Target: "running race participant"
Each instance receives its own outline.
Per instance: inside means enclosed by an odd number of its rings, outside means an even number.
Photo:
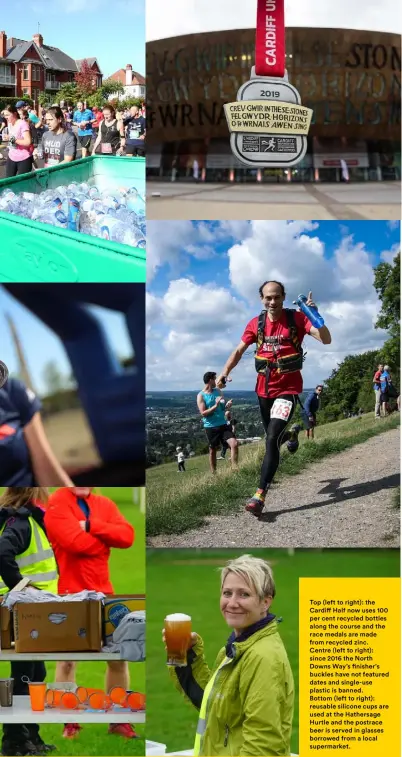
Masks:
[[[284,309],[283,305],[286,297],[285,289],[282,283],[274,281],[265,281],[258,290],[264,307],[262,313],[251,320],[247,325],[240,342],[227,361],[223,370],[216,382],[217,387],[224,386],[229,375],[239,362],[242,356],[251,344],[256,343],[256,354],[255,365],[257,373],[256,391],[258,398],[262,420],[266,436],[266,449],[261,471],[259,486],[254,495],[246,502],[246,510],[258,517],[263,511],[266,495],[279,464],[280,458],[280,445],[286,442],[290,452],[295,452],[298,447],[298,434],[302,427],[296,425],[285,431],[295,410],[299,395],[302,391],[302,378],[301,371],[303,359],[302,341],[307,333],[323,344],[331,344],[331,336],[327,327],[315,328],[302,312]],[[310,291],[307,304],[314,305]]]
[[[378,363],[377,370],[374,374],[373,381],[373,387],[375,394],[375,409],[374,411],[375,415],[375,419],[381,418],[380,410],[381,406],[381,375],[384,369],[384,365]]]
[[[76,159],[77,139],[75,134],[66,127],[62,110],[58,106],[49,108],[46,114],[45,118],[48,129],[43,135],[41,145],[45,167],[49,167],[57,164],[70,162]]]
[[[125,143],[125,135],[123,121],[116,118],[116,110],[111,106],[108,105],[103,107],[103,120],[100,122],[98,135],[93,148],[92,155],[97,151],[101,154],[122,154]]]
[[[130,109],[130,115],[124,119],[123,123],[126,130],[126,156],[144,156],[145,152],[146,123],[137,106],[132,106]]]
[[[4,110],[4,114],[7,121],[8,129],[7,135],[3,135],[3,139],[9,146],[9,150],[6,165],[6,177],[9,178],[18,175],[31,172],[33,163],[33,150],[32,139],[28,122],[19,118],[19,113],[15,106],[10,105]]]
[[[226,441],[231,450],[231,462],[233,467],[237,466],[238,458],[238,443],[231,429],[227,424],[225,416],[225,409],[229,411],[232,405],[232,400],[226,403],[220,389],[216,388],[216,372],[206,372],[203,377],[204,384],[204,388],[197,396],[197,405],[202,418],[209,444],[209,456],[210,466],[212,473],[216,472],[217,449]]]
[[[94,123],[95,119],[91,110],[89,109],[85,109],[83,102],[77,102],[77,109],[74,114],[73,123],[78,126],[78,137],[82,152],[82,158],[87,157],[90,147],[93,134],[92,124]]]
[[[303,421],[306,432],[306,438],[314,440],[314,429],[317,424],[316,415],[320,406],[320,399],[323,389],[323,385],[316,385],[316,389],[310,392],[304,402],[304,408],[302,414]]]

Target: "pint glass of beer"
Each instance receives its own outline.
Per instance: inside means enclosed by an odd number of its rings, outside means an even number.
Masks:
[[[187,665],[187,651],[189,647],[191,639],[191,617],[185,614],[180,613],[177,613],[166,616],[164,623],[165,636],[167,651],[167,665],[172,666],[179,667]]]

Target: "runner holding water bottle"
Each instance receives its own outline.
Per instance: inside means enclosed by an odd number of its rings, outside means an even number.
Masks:
[[[230,410],[232,404],[232,400],[226,402],[221,392],[217,387],[216,380],[216,373],[208,371],[204,374],[203,378],[204,384],[204,388],[197,396],[197,405],[201,416],[208,440],[209,446],[209,456],[210,466],[212,473],[216,472],[217,449],[220,448],[223,442],[227,443],[231,450],[231,462],[233,467],[237,467],[238,457],[238,442],[231,428],[227,425],[225,415],[225,410]]]
[[[302,346],[304,336],[308,334],[323,344],[331,344],[331,336],[312,299],[312,292],[306,297],[300,294],[297,301],[300,311],[285,309],[283,306],[286,296],[284,285],[276,281],[265,281],[258,290],[264,308],[262,312],[248,323],[239,344],[229,357],[221,374],[216,381],[217,388],[224,387],[229,376],[251,344],[256,344],[255,359],[255,366],[257,373],[256,391],[266,438],[266,449],[262,466],[259,485],[255,493],[246,503],[246,510],[258,517],[262,514],[267,494],[280,461],[280,445],[286,442],[290,453],[295,453],[299,447],[298,434],[303,426],[293,425],[288,431],[287,429],[295,410],[299,395],[303,388],[301,371],[304,357]]]

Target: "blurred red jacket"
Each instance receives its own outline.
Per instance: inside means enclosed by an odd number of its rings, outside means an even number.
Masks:
[[[77,498],[69,487],[59,489],[50,495],[45,515],[45,526],[58,564],[59,574],[58,594],[75,593],[84,590],[94,590],[110,594],[114,591],[110,581],[108,561],[112,547],[126,549],[133,545],[135,534],[134,528],[122,515],[114,502],[104,496],[91,493],[85,500],[89,508],[88,531],[81,530],[80,521],[85,520],[85,516],[78,504]]]

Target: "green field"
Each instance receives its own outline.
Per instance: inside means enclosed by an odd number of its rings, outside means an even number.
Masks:
[[[98,491],[112,499],[129,522],[134,526],[136,534],[134,545],[128,550],[112,550],[110,565],[111,579],[116,593],[121,594],[145,593],[145,517],[133,500],[133,490],[128,487],[105,487]],[[45,741],[56,745],[59,750],[53,754],[62,756],[77,755],[106,755],[110,756],[127,755],[144,755],[145,726],[139,726],[135,729],[140,737],[136,740],[126,740],[120,737],[107,734],[107,725],[92,725],[85,725],[78,738],[72,741],[61,738],[62,725],[41,726],[41,736]],[[84,662],[77,665],[77,684],[103,688],[106,663],[96,662]],[[130,663],[131,688],[138,691],[145,692],[145,663]],[[47,663],[47,680],[54,681],[55,663]],[[8,663],[0,663],[0,677],[8,676],[10,667]]]
[[[227,640],[229,633],[219,611],[219,576],[217,568],[233,557],[241,555],[243,550],[166,550],[147,550],[147,739],[167,744],[168,751],[192,749],[198,716],[197,711],[180,696],[171,683],[165,664],[165,651],[160,637],[165,615],[174,612],[183,612],[192,615],[193,627],[204,639],[206,656],[211,667],[219,650]],[[271,610],[282,619],[280,632],[288,653],[296,684],[296,692],[298,687],[298,577],[399,577],[399,550],[297,550],[293,555],[287,550],[258,550],[248,550],[248,552],[271,561],[278,591]],[[298,754],[298,696],[295,705],[292,751]]]
[[[236,511],[244,500],[254,494],[266,445],[262,442],[241,446],[239,450],[239,471],[232,474],[229,458],[218,462],[218,472],[214,476],[210,473],[208,455],[198,456],[186,460],[186,472],[178,474],[176,462],[147,468],[146,484],[147,492],[147,536],[151,537],[160,534],[182,533],[191,528],[202,527],[205,516]],[[311,463],[342,451],[400,425],[400,413],[394,413],[378,422],[371,413],[358,418],[352,418],[320,426],[315,431],[315,442],[307,442],[302,432],[299,437],[300,447],[296,455],[291,455],[282,447],[282,460],[274,481],[280,481],[283,475],[296,475]]]

